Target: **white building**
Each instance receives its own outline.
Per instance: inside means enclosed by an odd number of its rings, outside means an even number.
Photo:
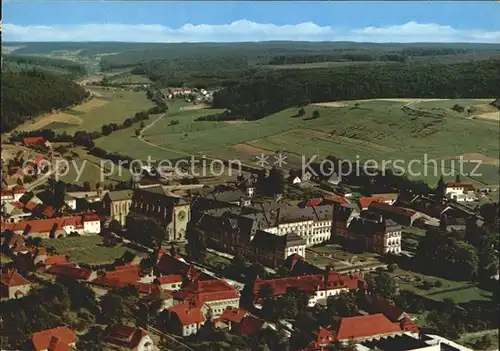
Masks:
[[[67,206],[72,210],[76,210],[77,206],[77,203],[76,198],[73,197],[67,194],[66,194],[64,198],[64,201]]]
[[[463,198],[463,195],[474,191],[474,188],[472,184],[456,183],[447,183],[445,192],[446,196],[452,199],[457,199],[458,202],[458,197]]]
[[[201,309],[202,308],[190,306],[189,303],[183,303],[172,306],[168,311],[170,312],[170,328],[177,334],[184,337],[191,335],[196,334],[201,327],[202,327],[206,320],[206,319]]]
[[[31,283],[22,276],[15,270],[9,270],[6,272],[2,272],[0,275],[0,285],[1,299],[5,298],[10,299],[23,297],[27,295],[31,288]]]
[[[12,190],[3,190],[0,192],[1,198],[1,202],[4,203],[15,202],[19,201],[21,197],[25,194],[26,191],[24,187],[17,185],[12,188]]]

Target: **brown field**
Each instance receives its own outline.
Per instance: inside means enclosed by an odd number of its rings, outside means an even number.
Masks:
[[[349,106],[345,103],[341,102],[325,102],[323,103],[319,103],[313,104],[314,106],[323,107],[345,107]]]
[[[496,112],[493,112],[485,113],[474,116],[474,119],[480,119],[492,121],[500,121],[500,111]]]
[[[208,108],[210,107],[210,105],[204,104],[198,104],[194,105],[189,105],[184,107],[183,110],[185,111],[196,110]]]
[[[28,121],[17,127],[16,130],[21,131],[27,131],[25,132],[36,130],[43,129],[44,127],[53,123],[61,123],[73,125],[79,125],[82,123],[82,119],[80,117],[62,112],[58,112],[56,113],[42,116],[38,118],[34,121]]]
[[[230,124],[239,124],[246,123],[249,121],[243,120],[227,120],[229,121],[224,121],[225,123]]]
[[[447,99],[440,99],[420,98],[383,98],[381,99],[376,99],[374,100],[385,101],[401,102],[406,103],[413,103],[427,101],[425,102],[436,101],[440,101],[449,100]]]
[[[108,101],[94,98],[84,103],[73,108],[71,109],[78,112],[80,112],[85,113],[102,106],[108,103]]]
[[[274,153],[268,150],[263,149],[246,144],[242,143],[241,144],[237,144],[232,147],[234,151],[245,154],[251,156],[257,156],[262,154],[266,155],[270,155],[274,154]]]

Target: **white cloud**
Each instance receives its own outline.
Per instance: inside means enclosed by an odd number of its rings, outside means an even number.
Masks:
[[[281,25],[258,23],[243,19],[229,24],[215,25],[201,24],[197,25],[186,24],[179,28],[172,28],[161,25],[137,24],[133,25],[123,24],[88,24],[65,26],[50,25],[46,26],[24,26],[13,24],[3,24],[3,41],[113,41],[136,42],[220,42],[282,40],[324,41],[402,42],[479,42],[500,43],[500,31],[489,31],[477,29],[471,30],[460,30],[446,25],[432,24],[422,24],[411,21],[405,24],[382,27],[370,27],[346,30],[337,29],[330,26],[320,26],[311,22],[296,24]]]

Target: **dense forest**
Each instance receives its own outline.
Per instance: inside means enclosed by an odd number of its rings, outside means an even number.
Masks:
[[[58,109],[62,109],[78,103],[85,99],[87,94],[84,88],[73,82],[67,77],[31,70],[32,71],[12,72],[2,72],[2,80],[1,119],[2,131],[9,131],[29,118]]]
[[[419,62],[426,61],[431,62],[435,60],[442,62],[452,63],[456,61],[462,61],[482,59],[488,59],[494,57],[500,57],[499,51],[479,50],[474,48],[434,47],[416,47],[404,47],[398,50],[391,51],[389,50],[380,51],[366,50],[354,50],[338,52],[331,54],[317,54],[311,53],[303,55],[294,54],[277,56],[272,57],[269,61],[268,65],[278,65],[301,64],[320,62],[371,62],[375,61],[390,62]]]
[[[232,112],[221,115],[214,115],[212,119],[242,119],[255,120],[289,107],[317,102],[374,98],[415,98],[419,97],[434,98],[475,98],[500,95],[500,59],[444,65],[436,64],[404,65],[406,64],[363,66],[348,66],[330,69],[286,70],[268,71],[256,74],[250,79],[233,86],[226,87],[214,94],[213,108],[227,109]]]
[[[8,55],[3,56],[4,64],[7,64],[11,62],[16,64],[21,67],[24,65],[27,67],[27,65],[31,65],[43,67],[55,67],[67,71],[71,74],[79,76],[87,74],[86,68],[82,65],[78,63],[68,60],[37,56]]]
[[[201,88],[205,88],[209,85],[217,85],[222,86],[236,82],[245,75],[244,71],[250,67],[248,58],[241,56],[233,56],[229,57],[217,57],[181,58],[177,58],[166,60],[157,60],[142,64],[132,70],[133,74],[144,75],[161,87],[190,86],[196,86]]]

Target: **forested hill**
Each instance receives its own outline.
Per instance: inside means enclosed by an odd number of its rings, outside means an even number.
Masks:
[[[86,92],[84,88],[65,77],[43,72],[33,71],[11,72],[2,72],[2,76],[1,123],[3,132],[9,131],[29,118],[57,109],[65,108],[80,102],[86,97]]]
[[[327,69],[287,70],[266,71],[256,75],[250,79],[216,92],[214,96],[213,107],[229,109],[232,113],[217,117],[221,119],[258,119],[292,106],[319,102],[379,98],[474,98],[500,96],[500,58],[491,60],[452,64],[423,64],[407,65],[403,64],[364,66],[348,66]]]
[[[5,55],[3,58],[4,64],[7,68],[6,70],[18,71],[27,70],[26,67],[33,66],[42,67],[44,71],[49,71],[55,69],[59,70],[62,73],[70,74],[76,76],[82,76],[87,74],[85,66],[81,64],[69,60],[38,56],[10,55]]]

